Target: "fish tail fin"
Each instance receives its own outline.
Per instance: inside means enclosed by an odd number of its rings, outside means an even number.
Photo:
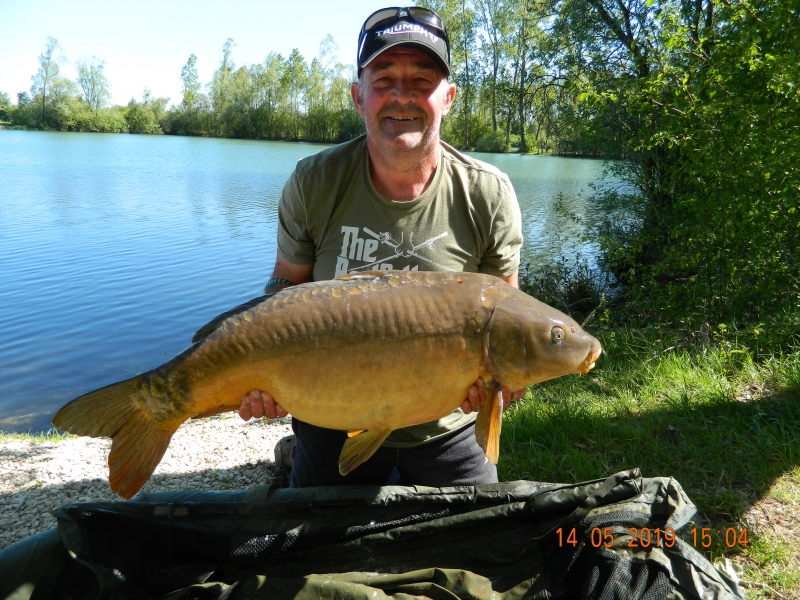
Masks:
[[[343,476],[348,474],[371,457],[385,440],[392,431],[389,429],[375,429],[355,434],[346,441],[340,454],[339,461],[339,473]]]
[[[161,460],[176,429],[166,430],[156,427],[144,411],[139,409],[132,413],[122,428],[113,438],[111,451],[108,458],[110,488],[124,499],[130,499],[148,480]]]
[[[58,411],[51,422],[64,431],[83,436],[112,438],[112,447],[108,459],[110,488],[125,499],[132,497],[148,479],[160,461],[175,430],[165,430],[157,427],[148,414],[133,401],[135,388],[141,375],[86,394],[70,402]]]
[[[489,461],[493,464],[497,464],[499,457],[499,444],[502,422],[502,413],[503,403],[501,386],[496,384],[493,391],[489,396],[486,402],[482,405],[476,420],[475,431],[476,440],[479,445],[484,451]]]

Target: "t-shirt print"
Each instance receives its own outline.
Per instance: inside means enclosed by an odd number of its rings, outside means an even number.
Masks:
[[[436,242],[450,235],[445,231],[419,242],[414,242],[414,231],[401,231],[393,233],[388,231],[376,232],[367,227],[341,226],[342,242],[341,251],[337,259],[334,278],[352,272],[376,270],[403,270],[407,271],[430,270],[455,271],[453,269],[435,261],[432,257],[436,252]]]

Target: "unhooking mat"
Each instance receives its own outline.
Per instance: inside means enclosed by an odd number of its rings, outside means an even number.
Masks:
[[[292,489],[257,488],[235,492],[172,492],[142,495],[135,501],[68,505],[56,511],[58,529],[27,539],[0,552],[0,600],[91,599],[144,599],[395,600],[422,598],[433,600],[611,599],[742,599],[742,590],[691,547],[670,533],[688,523],[696,509],[674,478],[643,478],[636,468],[601,480],[569,485],[519,481],[474,487],[444,488],[350,486]],[[644,548],[643,529],[649,530]]]

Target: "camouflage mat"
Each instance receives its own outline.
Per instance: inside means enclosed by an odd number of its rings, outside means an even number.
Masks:
[[[692,548],[670,533],[687,524],[696,509],[674,478],[642,478],[636,468],[602,480],[566,485],[521,481],[465,488],[377,487],[364,486],[291,489],[259,488],[234,492],[192,492],[148,494],[135,501],[68,505],[56,511],[59,529],[19,543],[0,552],[0,599],[83,598],[213,599],[260,598],[274,600],[406,600],[418,596],[435,600],[508,600],[543,598],[664,599],[742,599],[742,591]],[[649,529],[645,547],[643,529]]]

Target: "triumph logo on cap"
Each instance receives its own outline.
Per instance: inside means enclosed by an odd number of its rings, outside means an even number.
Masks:
[[[389,28],[381,31],[374,32],[379,36],[409,33],[415,33],[427,36],[433,43],[437,43],[440,39],[425,28],[419,25],[408,23],[399,23]]]

